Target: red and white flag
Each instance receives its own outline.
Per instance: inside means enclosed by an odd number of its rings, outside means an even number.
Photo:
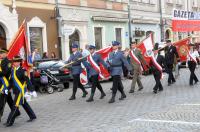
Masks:
[[[95,63],[91,55],[90,55],[87,57],[89,62],[90,62],[91,65],[92,63],[93,68],[99,72],[100,73],[99,76],[100,74],[100,79],[107,78],[110,76],[110,75],[106,68],[105,68],[101,63],[99,67],[98,64]],[[112,52],[112,47],[106,47],[108,48],[101,49],[95,52],[99,54],[100,54],[103,60],[106,61],[110,52]],[[81,84],[86,85],[88,83],[87,72],[87,71],[84,65],[83,64],[81,65],[83,69],[81,75],[80,73],[80,78]]]
[[[8,55],[8,59],[12,60],[14,56],[19,55],[23,60],[23,66],[27,71],[32,65],[31,56],[28,43],[27,41],[26,30],[26,25],[25,21],[24,21],[18,30],[18,32],[17,32],[15,37],[12,41],[10,45]]]

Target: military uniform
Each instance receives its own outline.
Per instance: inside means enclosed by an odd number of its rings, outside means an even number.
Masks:
[[[122,68],[123,63],[124,65],[130,72],[131,68],[128,62],[125,58],[123,54],[123,52],[117,50],[112,52],[111,52],[108,57],[108,62],[110,66],[110,69],[109,70],[112,77],[113,82],[112,95],[111,99],[110,99],[109,103],[111,103],[115,102],[115,97],[118,89],[121,93],[121,97],[120,100],[122,100],[127,97],[126,96],[123,89],[121,80],[121,76],[123,71]],[[115,41],[111,44],[114,46],[118,46],[120,43],[116,41]]]
[[[36,117],[36,116],[29,104],[27,102],[24,96],[26,91],[27,91],[27,85],[29,78],[28,78],[26,70],[19,66],[20,67],[15,67],[12,69],[11,76],[12,86],[13,94],[15,95],[14,99],[14,103],[13,108],[8,117],[6,124],[7,128],[8,126],[12,126],[15,120],[16,116],[18,110],[20,105],[22,105],[22,106],[28,115],[30,119],[27,121],[32,121],[37,118]],[[18,56],[17,55],[14,59],[14,61],[21,61],[22,59]]]
[[[106,94],[105,94],[101,85],[99,81],[99,72],[96,70],[94,68],[91,63],[88,63],[89,67],[88,65],[89,69],[88,67],[89,75],[89,77],[92,84],[91,93],[91,94],[90,98],[86,101],[89,102],[93,101],[93,97],[95,93],[96,87],[98,88],[101,93],[101,95],[100,99],[103,99]],[[92,56],[92,58],[97,65],[100,66],[101,63],[105,68],[109,67],[107,65],[98,53],[94,53],[90,56]],[[90,46],[89,49],[95,49],[95,46]]]
[[[163,87],[161,81],[160,81],[162,73],[157,69],[155,65],[154,66],[152,60],[150,63],[150,67],[151,65],[153,75],[156,82],[155,87],[154,85],[153,92],[156,93],[158,92],[156,91],[163,91]],[[155,58],[157,62],[161,67],[165,67],[165,60],[163,56],[159,54],[158,53],[155,57]]]
[[[11,73],[11,63],[6,56],[5,58],[3,58],[0,62],[0,120],[1,122],[1,118],[3,115],[4,109],[6,102],[7,102],[11,110],[12,110],[13,106],[13,101],[10,91],[9,93],[10,86],[9,88],[10,84],[10,78],[9,80]],[[7,53],[8,51],[4,49],[3,48],[0,52],[3,53]],[[19,116],[20,114],[20,113],[18,110],[16,115]]]
[[[140,75],[142,71],[141,70],[141,65],[139,64],[130,57],[131,58],[130,60],[133,70],[133,77],[131,85],[131,89],[130,89],[129,93],[134,93],[135,89],[136,82],[138,85],[139,89],[138,89],[139,91],[143,89],[143,86],[141,80]],[[134,50],[133,48],[133,52],[134,54],[141,63],[142,61],[142,64],[146,64],[146,63],[140,51],[136,48]]]
[[[75,51],[77,52],[72,53],[69,58],[67,62],[67,63],[74,62],[76,63],[73,63],[71,69],[70,68],[71,72],[71,73],[73,77],[73,91],[72,95],[69,99],[69,100],[73,100],[77,97],[75,97],[77,90],[78,86],[83,92],[83,96],[81,97],[86,97],[87,93],[88,94],[84,87],[83,86],[80,82],[80,75],[82,71],[81,62],[85,63],[84,64],[86,63],[81,60],[82,61],[78,61],[78,58],[79,60],[82,56],[82,55],[79,51]],[[78,45],[77,44],[73,44],[72,47],[73,48],[78,48]]]

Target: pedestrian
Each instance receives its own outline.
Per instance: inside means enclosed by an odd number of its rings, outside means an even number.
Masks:
[[[192,48],[190,48],[189,54],[187,58],[188,58],[187,61],[190,72],[191,72],[189,81],[189,85],[192,86],[193,85],[193,81],[195,81],[195,84],[197,84],[199,80],[198,79],[196,75],[195,76],[195,71],[197,63],[197,58],[199,58],[199,53],[193,50],[193,46]]]
[[[29,104],[27,102],[25,97],[25,93],[28,89],[27,88],[28,79],[27,71],[21,66],[22,60],[23,59],[18,56],[15,56],[13,59],[13,66],[11,74],[12,88],[14,96],[14,103],[13,108],[9,115],[6,123],[4,124],[8,127],[12,126],[14,123],[16,116],[17,113],[15,113],[19,110],[19,106],[22,105],[22,106],[28,115],[30,119],[26,122],[31,122],[36,119],[36,116]]]
[[[160,81],[162,77],[162,71],[158,70],[158,65],[157,67],[154,61],[153,63],[151,59],[151,61],[150,64],[154,78],[156,82],[156,83],[153,89],[153,93],[155,93],[155,94],[159,91],[163,91],[163,87],[161,81]],[[164,67],[165,67],[165,61],[164,56],[160,55],[159,51],[157,50],[155,50],[154,53],[154,57],[156,61],[159,65],[159,66]]]
[[[43,59],[48,59],[48,53],[46,52],[44,52],[42,58]]]
[[[140,91],[144,88],[142,84],[140,75],[142,74],[142,69],[143,71],[142,64],[147,65],[146,62],[143,57],[141,53],[141,51],[136,48],[136,42],[134,42],[131,44],[130,59],[131,65],[133,69],[133,77],[131,85],[131,89],[130,89],[129,93],[134,93],[135,91],[135,87],[137,82],[139,89],[138,87],[138,91]]]
[[[102,64],[107,70],[108,66],[101,57],[100,54],[96,53],[95,51],[96,47],[92,45],[89,46],[89,50],[91,57],[90,55],[88,59],[89,65],[89,78],[92,84],[91,93],[90,97],[85,101],[90,102],[94,101],[93,96],[94,98],[95,91],[97,86],[98,89],[101,93],[100,99],[103,99],[106,95],[99,81],[99,77],[102,76],[100,69],[100,65]]]
[[[56,58],[56,56],[55,52],[51,52],[51,58]]]
[[[172,45],[172,44],[171,40],[167,40],[166,43],[167,43],[167,47],[165,49],[165,60],[166,66],[167,70],[166,68],[168,75],[168,86],[169,86],[174,83],[176,82],[176,81],[173,74],[173,71],[174,59],[176,55],[177,61],[179,61],[179,57],[176,47]]]
[[[70,100],[74,100],[76,99],[75,95],[76,96],[77,89],[78,87],[82,90],[83,94],[82,98],[83,97],[87,97],[86,96],[88,93],[80,82],[80,75],[82,71],[81,63],[82,61],[85,65],[84,60],[78,60],[83,57],[82,56],[81,52],[78,51],[78,44],[74,42],[72,45],[72,52],[73,52],[70,56],[67,62],[67,63],[74,62],[76,63],[73,63],[71,69],[71,73],[73,77],[73,89],[72,96],[68,99]]]
[[[36,61],[41,60],[41,57],[37,48],[35,48],[32,54],[32,62]]]
[[[121,98],[120,96],[119,100],[122,100],[127,97],[126,96],[125,94],[122,85],[123,87],[121,80],[121,75],[123,71],[122,68],[123,63],[127,68],[130,72],[131,70],[131,68],[128,62],[125,58],[122,51],[119,51],[118,48],[120,44],[119,42],[115,41],[112,42],[112,47],[113,51],[109,54],[108,58],[108,62],[110,66],[110,69],[109,70],[112,77],[113,85],[112,92],[112,96],[110,100],[109,99],[109,103],[114,103],[115,101],[115,97],[118,89],[121,93]]]
[[[7,102],[9,106],[11,111],[12,111],[14,102],[13,101],[11,94],[9,90],[10,84],[10,80],[9,80],[11,73],[11,63],[9,59],[7,57],[8,50],[4,48],[3,47],[0,51],[0,59],[1,57],[0,64],[0,121],[1,123],[1,118],[3,115],[4,109],[6,102]],[[19,116],[20,114],[19,110],[16,111],[16,116]]]

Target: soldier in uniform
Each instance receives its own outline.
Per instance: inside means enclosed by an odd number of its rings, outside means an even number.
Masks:
[[[7,101],[7,103],[12,111],[13,101],[11,94],[9,90],[10,82],[9,83],[10,78],[9,80],[11,73],[11,64],[10,60],[8,60],[7,56],[8,50],[3,48],[0,51],[0,59],[1,57],[0,64],[0,120],[1,122],[1,118],[3,114],[5,105]],[[20,113],[17,109],[16,116],[19,116],[20,114]]]
[[[176,82],[173,74],[173,67],[175,55],[178,61],[179,59],[179,57],[176,47],[172,45],[171,40],[167,40],[167,42],[166,40],[167,46],[165,50],[165,59],[167,70],[167,72],[169,76],[168,77],[168,86],[172,85],[171,84]]]
[[[151,60],[150,65],[151,66],[153,75],[156,82],[156,83],[153,89],[153,93],[155,93],[155,94],[159,91],[163,91],[163,87],[161,81],[160,82],[162,74],[156,67]],[[155,60],[156,60],[158,64],[162,67],[165,67],[165,61],[164,56],[160,55],[159,51],[157,50],[155,50],[154,53]]]
[[[70,56],[67,62],[67,63],[74,62],[76,63],[73,63],[71,69],[71,73],[73,76],[73,89],[72,96],[68,99],[70,100],[74,100],[76,99],[75,94],[76,96],[77,89],[78,87],[81,88],[82,92],[83,90],[83,96],[81,97],[86,97],[87,93],[88,94],[84,87],[83,86],[80,82],[80,75],[82,71],[81,62],[85,63],[83,61],[82,59],[81,61],[78,59],[82,58],[82,54],[78,51],[78,44],[74,43],[72,45],[72,52],[73,52]]]
[[[130,61],[133,68],[133,77],[130,91],[128,92],[130,93],[134,93],[135,89],[136,81],[137,83],[139,88],[138,91],[140,91],[144,88],[143,87],[140,76],[141,72],[142,74],[141,64],[145,64],[146,66],[146,62],[143,57],[140,51],[140,49],[139,51],[136,47],[136,42],[133,42],[131,45],[131,49],[136,58],[139,62],[138,62],[131,57],[130,56]]]
[[[109,99],[109,103],[114,103],[115,101],[115,97],[118,89],[121,93],[121,98],[120,96],[119,100],[122,100],[127,97],[126,96],[125,94],[122,85],[123,87],[121,80],[121,75],[123,71],[122,68],[123,63],[124,65],[129,70],[127,71],[131,71],[131,68],[128,62],[125,58],[123,54],[123,52],[119,51],[118,48],[120,44],[119,42],[115,41],[112,42],[112,47],[113,51],[109,54],[108,58],[108,62],[110,66],[109,70],[112,77],[113,83],[112,92],[112,96],[110,100]]]
[[[13,67],[11,73],[12,89],[15,96],[14,99],[14,103],[13,108],[8,117],[7,121],[5,125],[8,127],[12,126],[14,123],[16,116],[18,109],[19,111],[19,106],[22,105],[22,106],[28,115],[30,119],[26,122],[30,122],[36,119],[36,116],[29,104],[27,102],[25,98],[25,93],[28,89],[27,88],[27,84],[29,80],[28,76],[27,75],[27,71],[21,67],[22,60],[19,56],[15,56],[13,59]]]
[[[89,63],[89,71],[88,69],[89,73],[89,77],[92,84],[91,93],[91,94],[88,100],[85,101],[90,102],[94,101],[93,98],[95,93],[96,87],[98,88],[101,93],[100,99],[103,99],[106,95],[103,90],[98,78],[99,78],[99,74],[100,74],[98,70],[97,72],[97,68],[96,70],[93,65],[101,66],[99,65],[102,64],[105,68],[109,67],[107,65],[98,53],[95,53],[95,49],[96,47],[92,45],[90,45],[89,48],[90,53],[94,62],[92,62],[97,64],[93,64]]]

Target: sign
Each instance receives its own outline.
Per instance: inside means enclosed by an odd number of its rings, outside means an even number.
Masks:
[[[67,37],[73,34],[75,30],[75,27],[71,26],[68,26],[64,25],[63,32],[64,36]]]
[[[176,32],[187,32],[196,31],[200,31],[200,12],[195,12],[182,10],[174,9],[173,12],[172,26],[172,30]]]

